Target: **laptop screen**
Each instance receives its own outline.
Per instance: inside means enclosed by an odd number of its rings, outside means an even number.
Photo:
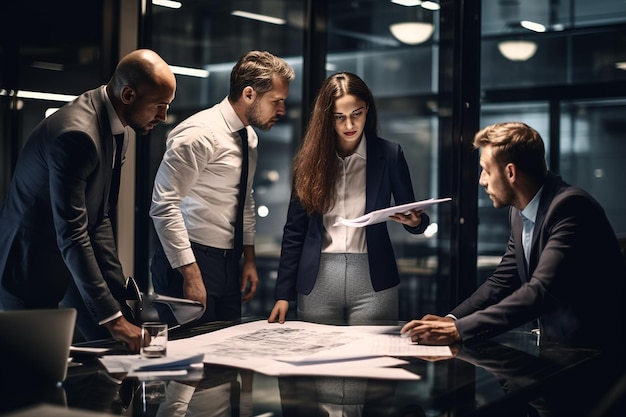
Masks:
[[[43,382],[59,383],[65,380],[69,354],[76,318],[76,309],[43,309],[41,310],[22,310],[0,311],[0,366],[4,378],[14,379],[18,376],[32,376]]]

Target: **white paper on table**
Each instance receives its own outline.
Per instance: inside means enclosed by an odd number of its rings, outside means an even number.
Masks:
[[[386,357],[375,357],[351,360],[352,359],[327,361],[305,362],[288,362],[271,359],[237,359],[205,355],[205,363],[210,363],[248,369],[270,376],[293,376],[297,375],[316,376],[351,377],[408,380],[419,380],[420,376],[402,368],[393,368],[408,362],[396,358]]]
[[[141,380],[142,379],[165,378],[170,378],[183,377],[188,375],[189,371],[186,369],[182,369],[178,370],[174,370],[154,371],[142,371],[132,370],[128,372],[127,377],[136,377]]]
[[[410,379],[420,377],[401,368],[390,368],[406,362],[391,356],[452,356],[448,347],[415,345],[409,339],[400,336],[400,326],[335,326],[296,321],[288,321],[283,324],[268,323],[266,319],[234,326],[228,328],[182,340],[170,341],[168,345],[168,352],[204,352],[203,362],[249,369],[268,375],[315,375]],[[355,362],[363,365],[355,366]]]
[[[387,355],[397,357],[453,357],[452,352],[449,346],[439,346],[423,345],[412,342],[410,338],[401,336],[399,334],[395,335],[383,334],[385,335],[376,335],[366,340],[367,344],[366,349],[374,355]]]
[[[220,330],[184,339],[168,342],[168,353],[181,354],[194,352],[205,354],[205,361],[216,363],[228,360],[253,360],[278,359],[285,362],[302,362],[324,360],[338,360],[365,358],[376,356],[452,356],[448,346],[429,346],[412,343],[409,338],[400,337],[400,326],[336,326],[297,321],[288,321],[283,324],[268,323],[265,319],[233,326]]]
[[[383,356],[398,357],[453,357],[452,352],[448,346],[441,346],[421,345],[413,342],[407,337],[400,336],[398,327],[397,333],[371,335],[365,338],[334,349],[309,356],[307,359],[300,361],[302,363],[325,360],[330,361],[339,359],[354,358],[362,358]]]
[[[73,344],[70,348],[70,352],[82,353],[95,354],[102,354],[107,352],[111,350],[111,348],[101,348],[91,347],[73,346]]]
[[[406,213],[413,209],[425,209],[433,205],[452,200],[449,197],[447,198],[434,199],[434,198],[390,207],[383,209],[376,210],[354,219],[345,219],[341,218],[333,225],[336,226],[343,225],[353,227],[363,227],[369,225],[383,222],[389,220],[389,217],[397,213]]]
[[[305,364],[280,362],[265,371],[267,375],[283,376],[288,375],[326,376],[343,377],[375,378],[380,379],[409,380],[420,380],[420,376],[405,369],[394,367],[408,363],[406,361],[395,358],[387,357],[372,357],[374,358],[352,360],[325,362],[320,362],[313,364]]]
[[[208,333],[181,340],[168,342],[168,352],[178,353],[185,352],[201,352],[218,360],[222,358],[251,359],[262,359],[303,360],[317,353],[327,351],[365,338],[377,333],[388,332],[397,329],[399,335],[399,326],[336,326],[297,321],[288,321],[283,324],[269,323],[265,319],[252,322],[245,323]]]
[[[109,355],[98,358],[103,365],[109,373],[127,373],[131,369],[133,361],[134,355]]]
[[[136,371],[139,372],[159,372],[187,370],[198,364],[203,364],[203,354],[171,354],[169,351],[167,356],[162,358],[145,358],[138,354],[132,355],[106,355],[99,358],[100,361],[110,373],[123,373]]]

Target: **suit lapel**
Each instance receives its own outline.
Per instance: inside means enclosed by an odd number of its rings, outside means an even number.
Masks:
[[[113,161],[115,149],[115,142],[111,130],[111,126],[105,104],[101,97],[100,91],[94,89],[95,93],[91,95],[92,103],[97,116],[98,126],[101,153],[100,151],[101,174],[102,172],[101,180],[104,184],[103,188],[103,197],[104,207],[110,203],[109,199],[111,188],[111,184],[113,168]],[[105,207],[105,211],[109,211],[109,207]]]
[[[367,151],[366,160],[366,201],[365,214],[376,209],[376,201],[381,185],[382,177],[381,173],[384,166],[384,156],[378,148],[378,141],[376,136],[366,137],[366,147]]]
[[[529,259],[529,271],[532,273],[536,267],[538,262],[538,254],[540,251],[539,245],[546,245],[542,243],[540,238],[542,233],[544,220],[549,207],[553,200],[562,181],[560,177],[552,173],[549,173],[544,184],[535,221],[533,232],[533,237],[531,243],[531,251]]]
[[[511,226],[511,233],[513,234],[515,251],[515,256],[517,268],[519,274],[522,282],[527,282],[529,279],[528,269],[526,264],[522,242],[522,233],[523,225],[519,210],[513,207],[510,208],[509,219]]]

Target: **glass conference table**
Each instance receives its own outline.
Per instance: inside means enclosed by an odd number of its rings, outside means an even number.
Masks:
[[[197,372],[180,379],[154,377],[145,379],[109,373],[97,358],[89,355],[78,356],[70,363],[66,380],[58,387],[38,387],[36,379],[16,382],[13,392],[2,392],[0,415],[13,416],[103,416],[113,415],[136,416],[299,416],[389,416],[406,417],[441,416],[609,416],[602,413],[604,401],[618,376],[611,360],[596,351],[552,345],[539,345],[537,335],[529,331],[515,330],[488,341],[452,349],[455,356],[447,358],[403,358],[409,361],[402,367],[420,376],[420,380],[404,380],[303,376],[272,377],[245,369],[207,364]],[[211,323],[187,329],[181,328],[170,332],[170,339],[175,340],[221,329],[242,321]],[[103,341],[96,346],[116,347],[116,341]]]

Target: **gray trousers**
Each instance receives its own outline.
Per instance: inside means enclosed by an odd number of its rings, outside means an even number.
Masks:
[[[297,311],[299,320],[325,324],[341,324],[356,325],[397,324],[398,316],[398,286],[377,292],[373,290],[370,277],[368,258],[368,254],[340,253],[322,253],[319,270],[313,290],[308,295],[298,294]]]
[[[397,286],[375,293],[371,284],[367,254],[335,253],[322,253],[318,275],[312,292],[308,295],[298,294],[298,320],[325,324],[372,325],[379,324],[396,325],[398,318],[398,295]],[[364,407],[367,385],[367,378],[316,377],[314,381],[318,405],[323,412],[331,417],[340,416],[361,416]]]

